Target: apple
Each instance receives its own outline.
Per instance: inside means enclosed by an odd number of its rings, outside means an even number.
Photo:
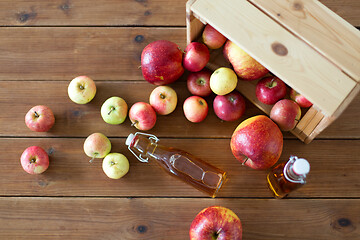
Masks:
[[[91,101],[94,97],[96,93],[96,86],[94,81],[90,78],[86,76],[78,76],[72,80],[68,86],[68,95],[70,99],[74,102],[78,104],[85,104]]]
[[[177,44],[166,40],[157,40],[147,45],[143,50],[141,56],[141,66],[142,72],[144,79],[153,84],[158,85],[165,85],[173,82],[177,80],[184,73],[184,69],[182,65],[183,53]]]
[[[200,96],[203,97],[209,96],[212,92],[211,88],[210,87],[210,77],[212,73],[208,70],[204,69],[198,72],[190,72],[187,78],[187,87],[190,92],[194,95]]]
[[[259,115],[247,119],[240,123],[232,134],[230,145],[233,154],[241,163],[254,169],[267,169],[274,165],[278,160],[282,152],[283,146],[283,136],[278,126],[269,118],[263,115]]]
[[[198,96],[190,96],[184,101],[183,108],[184,114],[187,119],[191,122],[196,123],[203,121],[206,117],[208,113],[208,105],[206,101],[202,98]]]
[[[217,49],[223,46],[223,45],[227,39],[220,33],[214,28],[211,25],[207,24],[204,29],[202,35],[203,42],[207,45],[208,48],[213,49]]]
[[[276,77],[266,77],[262,79],[256,84],[256,96],[259,101],[265,104],[271,105],[284,98],[287,92],[287,89],[285,84],[283,81]]]
[[[264,77],[268,72],[268,70],[243,50],[234,43],[229,40],[225,44],[223,51],[225,58],[229,60],[235,71],[238,76],[243,80],[250,81]]]
[[[237,215],[231,210],[227,208],[220,206],[212,206],[206,208],[199,212],[192,222],[190,228],[189,234],[190,236],[190,240],[242,240],[242,226],[241,221]]]
[[[124,122],[127,116],[128,105],[127,104],[124,99],[115,96],[109,98],[105,101],[101,107],[101,115],[103,119],[106,123],[113,124],[113,125],[120,124]]]
[[[122,154],[118,153],[109,153],[103,160],[102,164],[102,168],[104,172],[109,178],[114,179],[118,179],[122,177],[129,172],[129,162],[127,158]]]
[[[213,72],[210,78],[210,87],[213,92],[218,95],[225,95],[231,92],[236,88],[238,79],[237,80],[237,76],[233,70],[229,68],[225,67],[220,67]]]
[[[129,117],[132,123],[132,126],[135,126],[137,129],[142,130],[148,130],[152,129],[155,125],[156,121],[156,113],[155,111],[150,104],[143,102],[138,102],[134,104],[133,104],[129,111]]]
[[[291,89],[290,92],[290,98],[296,102],[300,107],[305,108],[311,107],[313,104],[308,100],[301,94],[297,92],[293,89]]]
[[[50,130],[53,126],[55,122],[55,118],[53,113],[51,109],[49,107],[42,105],[38,105],[33,107],[29,110],[25,116],[25,123],[28,128],[33,131],[40,132],[46,132]]]
[[[238,120],[242,116],[245,111],[245,101],[242,95],[237,91],[234,91],[230,93],[225,95],[220,95],[216,96],[213,102],[213,106],[215,114],[221,119],[225,121],[233,121]]]
[[[156,112],[157,113],[161,115],[167,115],[173,112],[175,109],[177,105],[177,95],[174,89],[169,86],[157,86],[151,93],[149,98],[149,102],[150,104]]]
[[[205,67],[208,62],[210,58],[210,54],[208,48],[204,44],[197,42],[192,42],[186,47],[183,61],[183,65],[186,70],[193,72],[197,72],[201,70]]]
[[[96,158],[103,158],[110,152],[111,148],[111,143],[110,141],[104,134],[100,133],[93,133],[87,137],[84,143],[83,148],[86,155],[93,158],[89,161],[91,162]]]
[[[279,126],[282,131],[289,131],[295,128],[296,125],[300,119],[301,115],[301,110],[298,104],[295,102],[291,100],[287,99],[283,99],[279,101],[272,107],[270,114],[270,118]]]
[[[22,167],[27,173],[32,174],[40,174],[47,170],[49,165],[49,159],[48,155],[44,149],[38,146],[32,146],[27,148],[26,148],[24,152],[22,154],[20,159]]]

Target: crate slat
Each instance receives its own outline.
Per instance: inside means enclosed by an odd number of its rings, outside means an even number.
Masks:
[[[360,31],[330,10],[326,6],[315,0],[305,0],[301,1],[289,0],[248,0],[251,2],[290,31],[314,48],[358,82],[360,81]]]

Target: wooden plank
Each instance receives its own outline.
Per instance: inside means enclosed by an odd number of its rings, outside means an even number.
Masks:
[[[140,82],[122,81],[95,81],[98,89],[96,96],[89,104],[79,105],[72,102],[67,95],[67,87],[70,81],[0,81],[0,108],[4,113],[0,119],[0,136],[14,137],[25,136],[37,137],[41,136],[54,137],[86,137],[92,131],[98,131],[113,137],[124,137],[134,130],[128,117],[122,125],[114,126],[104,123],[100,115],[100,108],[104,101],[111,96],[119,96],[125,99],[129,107],[134,103],[140,101],[147,102],[150,94],[155,86],[144,81]],[[182,105],[185,99],[192,94],[186,88],[186,83],[183,79],[171,85],[176,90],[179,99],[177,108],[173,113],[167,116],[158,116],[156,126],[150,131],[162,137],[198,137],[229,138],[234,130],[240,122],[249,117],[264,113],[246,100],[246,111],[241,119],[233,122],[225,122],[218,119],[212,108],[214,94],[206,98],[209,105],[209,112],[207,118],[202,122],[197,124],[187,121],[183,114]],[[360,96],[358,95],[349,107],[330,128],[325,130],[319,137],[330,138],[360,138],[360,126],[358,122],[360,118]],[[25,125],[24,116],[32,106],[46,104],[54,111],[56,122],[53,128],[47,133],[39,133],[30,131]],[[293,138],[292,134],[284,133],[285,138]]]
[[[140,82],[122,81],[96,81],[98,90],[96,96],[89,104],[79,105],[72,102],[67,95],[67,87],[70,81],[0,81],[0,108],[4,113],[0,119],[0,136],[18,136],[35,137],[43,136],[52,137],[86,137],[92,131],[98,131],[113,137],[124,137],[134,130],[128,117],[122,125],[114,126],[104,123],[100,115],[100,109],[103,102],[111,96],[119,96],[125,99],[129,107],[134,103],[140,101],[147,102],[150,94],[155,86],[144,81]],[[182,105],[185,99],[191,95],[186,86],[184,79],[171,85],[176,90],[179,99],[177,108],[173,113],[167,116],[158,116],[157,122],[151,132],[163,137],[200,137],[229,138],[236,127],[241,121],[249,117],[264,113],[246,100],[246,111],[241,119],[233,122],[225,122],[218,119],[212,108],[213,95],[206,98],[210,108],[208,116],[203,122],[197,124],[187,121],[183,114]],[[330,128],[325,130],[319,137],[330,138],[360,138],[360,126],[358,122],[360,118],[360,96],[357,96],[349,107]],[[47,133],[39,133],[30,131],[25,125],[24,116],[32,106],[46,104],[54,111],[56,122],[53,128]],[[290,133],[284,133],[285,138],[294,138]]]
[[[95,97],[89,104],[83,105],[74,104],[68,97],[67,92],[67,87],[70,81],[47,81],[43,82],[33,81],[0,81],[0,109],[9,113],[0,118],[0,136],[34,136],[63,137],[78,136],[85,137],[92,131],[99,131],[109,136],[118,137],[124,137],[136,130],[132,125],[128,117],[123,124],[116,126],[106,124],[102,119],[100,115],[100,109],[104,101],[111,96],[118,96],[124,98],[130,108],[136,102],[141,101],[148,102],[149,96],[151,92],[156,86],[143,81],[134,82],[130,81],[112,82],[96,81],[97,89],[97,93]],[[158,116],[156,126],[150,131],[160,136],[205,137],[229,137],[240,122],[246,118],[262,112],[248,102],[246,114],[240,120],[232,122],[222,122],[214,113],[212,107],[213,95],[206,99],[209,105],[209,115],[203,122],[198,124],[189,122],[184,116],[182,106],[185,99],[191,95],[186,86],[186,82],[184,80],[171,85],[176,91],[178,95],[178,105],[175,112],[167,116]],[[46,104],[53,110],[56,119],[56,123],[52,129],[47,133],[39,133],[30,131],[26,126],[24,120],[24,116],[32,106]],[[26,87],[18,87],[26,83]]]
[[[92,0],[55,0],[51,1],[43,0],[32,1],[24,0],[19,0],[15,1],[9,0],[2,0],[0,3],[0,26],[87,26],[91,25],[116,26],[141,25],[185,26],[185,4],[186,0],[175,0],[171,1],[159,0],[151,0],[145,1],[141,0],[129,1],[105,0],[98,0],[95,5]],[[325,5],[355,26],[360,26],[360,17],[358,12],[360,7],[359,1],[349,0],[321,0]]]
[[[330,116],[335,112],[349,92],[354,88],[356,83],[339,69],[313,49],[290,33],[247,1],[239,1],[233,0],[224,2],[220,0],[208,1],[210,0],[198,0],[192,6],[191,10],[217,29],[221,29],[223,34],[242,48],[277,76],[293,88],[304,95],[319,108],[320,108],[325,115]],[[236,10],[241,8],[241,12]],[[227,13],[225,16],[223,12]]]
[[[360,82],[360,33],[357,29],[316,0],[304,0],[300,2],[292,0],[287,1],[279,0],[249,0],[257,7],[277,21],[287,29],[298,37],[303,40],[352,77],[355,81]]]
[[[143,48],[149,43],[156,40],[165,39],[177,43],[180,47],[184,49],[186,45],[186,37],[185,28],[117,28],[111,27],[107,28],[99,27],[86,28],[76,27],[59,27],[53,28],[49,27],[33,28],[13,28],[5,27],[0,29],[1,40],[0,41],[2,53],[0,57],[0,80],[62,80],[67,79],[71,80],[74,76],[81,75],[89,75],[97,80],[141,80],[143,79],[140,67],[140,58]]]
[[[78,1],[68,0],[57,0],[53,1],[41,0],[32,1],[22,0],[13,1],[9,0],[0,1],[0,25],[5,26],[13,25],[18,26],[47,26],[51,25],[56,26],[71,26],[88,25],[97,26],[101,25],[106,26],[150,25],[173,26],[184,26],[185,21],[185,4],[186,0],[169,1],[163,0],[153,0],[149,1],[139,0],[129,1],[107,0],[99,0],[95,3],[90,0],[82,0]]]
[[[0,160],[0,175],[3,179],[0,183],[0,196],[114,196],[133,197],[137,196],[178,197],[208,197],[208,196],[162,171],[160,167],[154,162],[147,164],[139,162],[130,152],[125,145],[125,138],[110,138],[112,145],[112,152],[121,152],[130,160],[130,171],[125,177],[119,180],[111,180],[104,174],[101,166],[102,160],[97,158],[91,165],[83,150],[84,138],[0,138],[0,148],[5,149]],[[360,188],[358,187],[360,146],[360,140],[316,140],[308,145],[302,143],[297,140],[284,140],[284,149],[279,162],[287,160],[291,154],[308,159],[311,165],[311,169],[307,185],[291,194],[289,198],[342,197],[360,197]],[[233,156],[230,149],[229,139],[184,139],[160,138],[160,144],[182,149],[228,172],[229,179],[219,193],[217,197],[272,197],[266,183],[266,171],[257,171],[241,165]],[[50,167],[45,173],[37,176],[27,174],[20,166],[20,156],[26,148],[34,145],[42,147],[50,154]]]
[[[242,221],[243,231],[243,239],[317,239],[322,240],[341,239],[348,240],[358,239],[360,235],[359,224],[360,199],[326,200],[322,199],[312,200],[280,200],[242,199],[160,199],[130,199],[98,198],[85,199],[81,198],[0,198],[0,238],[5,239],[125,239],[170,239],[179,240],[188,239],[191,222],[202,209],[214,205],[224,206],[234,211]]]

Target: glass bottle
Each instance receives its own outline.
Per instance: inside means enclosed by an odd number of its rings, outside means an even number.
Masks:
[[[213,166],[185,151],[171,147],[164,146],[158,144],[159,140],[155,135],[147,134],[138,132],[134,134],[130,134],[126,140],[126,144],[131,152],[136,156],[139,161],[147,163],[150,160],[154,160],[167,172],[171,175],[175,176],[183,181],[204,192],[205,192],[214,198],[226,180],[226,172]]]
[[[267,182],[270,189],[273,193],[276,198],[282,198],[286,196],[291,192],[303,186],[306,182],[306,177],[310,170],[310,165],[306,159],[296,157],[292,155],[287,163],[281,163],[272,169],[267,176]]]

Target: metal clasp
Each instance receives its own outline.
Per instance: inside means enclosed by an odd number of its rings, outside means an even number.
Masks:
[[[157,143],[159,140],[155,135],[151,134],[144,133],[140,132],[136,132],[134,135],[133,141],[135,139],[137,135],[141,135],[149,137],[147,138],[153,141],[153,143]],[[148,156],[147,158],[143,158],[141,154],[138,155],[130,148],[131,144],[129,144],[128,147],[129,151],[140,161],[143,162],[148,163]]]

